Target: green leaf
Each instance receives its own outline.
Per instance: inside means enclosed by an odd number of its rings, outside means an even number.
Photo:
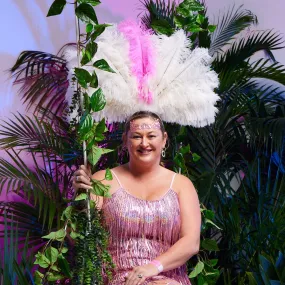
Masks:
[[[193,153],[192,156],[193,161],[196,162],[200,160],[201,158],[197,153]]]
[[[77,239],[76,238],[80,237],[80,234],[73,231],[70,233],[70,237],[73,239]]]
[[[91,105],[91,109],[95,112],[101,111],[104,107],[105,107],[106,103],[105,97],[101,88],[97,89],[92,95],[90,99]]]
[[[35,255],[36,259],[34,263],[34,264],[38,264],[40,267],[44,268],[48,268],[50,264],[50,260],[43,254],[39,252]]]
[[[205,217],[206,218],[210,220],[213,220],[215,215],[213,211],[205,209],[203,212],[203,214]]]
[[[109,168],[107,168],[105,174],[105,179],[110,181],[111,180],[113,179],[112,173]]]
[[[48,235],[42,237],[42,238],[54,240],[61,241],[63,241],[66,235],[66,233],[64,229],[61,229],[55,232],[52,232]]]
[[[98,36],[102,34],[104,32],[106,27],[110,26],[112,25],[106,24],[101,24],[99,25],[95,25],[93,29],[93,33],[91,35],[91,40],[94,41],[96,40]]]
[[[95,141],[101,141],[105,139],[104,133],[108,130],[106,126],[105,119],[102,119],[97,125],[95,131]]]
[[[197,25],[191,25],[193,24],[186,26],[185,29],[189,32],[195,33],[199,32],[204,31],[204,29]]]
[[[55,263],[58,257],[59,252],[58,251],[57,249],[51,246],[47,248],[45,252],[45,256],[48,258],[51,263]]]
[[[61,220],[65,221],[67,219],[71,219],[71,215],[72,215],[73,208],[72,206],[68,206],[63,212],[61,218]]]
[[[85,3],[81,3],[75,10],[75,13],[77,17],[83,21],[83,22],[90,23],[90,21],[95,24],[97,25],[98,23],[97,17],[95,12],[93,8],[90,4]]]
[[[35,285],[42,285],[43,277],[44,279],[44,274],[43,274],[37,270],[36,270],[34,274],[35,278]]]
[[[84,107],[86,111],[87,112],[89,113],[91,108],[90,99],[89,95],[87,95],[89,94],[85,92],[83,93],[84,103]]]
[[[189,276],[189,278],[193,278],[197,276],[201,273],[204,268],[204,263],[200,261],[199,261]]]
[[[98,86],[98,78],[96,73],[95,70],[92,74],[92,76],[90,82],[90,87],[95,88],[99,87]]]
[[[86,25],[86,33],[90,33],[93,29],[94,25],[93,27],[93,24],[90,23]]]
[[[183,28],[184,26],[187,22],[187,19],[186,21],[185,17],[179,15],[175,15],[174,17],[174,21],[175,25],[179,28]]]
[[[212,267],[213,265],[213,267],[217,265],[218,261],[218,259],[211,259],[210,261]]]
[[[181,153],[183,155],[190,153],[190,145],[189,144],[185,146],[184,146],[179,149],[179,153]]]
[[[66,0],[55,0],[52,4],[48,12],[47,17],[53,16],[61,14],[66,4]]]
[[[90,114],[86,114],[82,116],[80,121],[79,128],[80,137],[82,137],[86,134],[92,129],[93,125],[93,119],[91,115]]]
[[[104,185],[101,181],[92,179],[92,185],[93,189],[90,191],[94,194],[98,196],[109,197],[111,197],[109,193],[110,185]]]
[[[72,277],[70,268],[69,264],[65,258],[62,254],[59,254],[58,259],[58,265],[64,275],[70,278]]]
[[[208,27],[207,27],[209,32],[212,33],[216,30],[217,26],[215,25],[208,25]]]
[[[88,199],[87,198],[87,194],[86,193],[82,193],[78,195],[75,199],[75,201],[84,200]]]
[[[182,15],[186,17],[192,16],[193,14],[193,12],[197,12],[202,11],[205,9],[203,5],[201,5],[198,1],[190,0],[185,0],[181,3],[180,3],[176,10],[177,13]]]
[[[219,249],[216,241],[211,239],[206,239],[202,240],[201,244],[202,248],[203,248],[210,251],[219,251]]]
[[[98,0],[80,0],[77,2],[82,3],[87,3],[93,6],[96,6],[100,4],[101,2]]]
[[[113,73],[116,73],[109,65],[106,61],[107,60],[101,59],[99,60],[97,60],[93,65],[94,67],[99,69],[102,70]]]
[[[86,89],[87,87],[87,83],[89,83],[91,79],[91,75],[90,74],[87,70],[80,68],[75,68],[75,72],[74,70],[76,76],[78,80],[78,82],[82,87]]]
[[[61,254],[62,252],[63,254],[67,252],[68,252],[68,248],[67,247],[63,247],[61,250]]]
[[[168,22],[167,20],[163,19],[159,20],[153,20],[151,26],[152,30],[153,28],[157,33],[162,34],[169,36],[171,36],[172,35],[174,31],[172,27]]]
[[[47,275],[47,279],[49,282],[53,282],[58,280],[62,280],[64,277],[64,276],[57,273],[48,272]]]
[[[198,14],[196,21],[197,23],[201,25],[202,24],[203,24],[205,20],[205,16],[201,14]]]
[[[89,60],[90,62],[96,53],[98,49],[98,44],[92,41],[88,43],[86,47],[85,52]],[[91,82],[91,78],[90,76],[90,80]]]
[[[221,228],[217,226],[214,222],[208,219],[205,219],[205,223],[207,224],[207,223],[212,225],[221,230]]]
[[[110,152],[114,150],[109,149],[101,148],[94,145],[91,150],[89,154],[88,155],[88,161],[94,166],[99,160],[102,155]]]

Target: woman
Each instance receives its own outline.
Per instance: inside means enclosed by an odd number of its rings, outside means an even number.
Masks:
[[[160,118],[154,113],[142,111],[132,115],[126,123],[123,138],[123,142],[128,151],[129,157],[129,163],[111,169],[115,179],[106,182],[111,186],[110,190],[111,198],[95,197],[98,207],[102,209],[106,222],[106,226],[110,233],[109,250],[116,268],[114,277],[110,283],[115,285],[124,284],[128,285],[147,284],[190,284],[185,264],[188,259],[199,251],[200,232],[201,220],[200,209],[197,194],[190,180],[184,176],[175,173],[165,168],[160,165],[161,155],[164,151],[167,139],[167,134]],[[82,165],[79,170],[75,172],[75,178],[73,184],[75,189],[81,188],[88,189],[91,185],[90,181],[91,173]],[[98,171],[91,177],[98,180],[103,180],[105,176],[105,171]]]

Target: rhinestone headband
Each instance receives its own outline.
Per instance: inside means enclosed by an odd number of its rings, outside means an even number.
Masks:
[[[141,124],[137,124],[133,121],[130,122],[130,131],[134,132],[134,131],[138,130],[153,129],[161,129],[161,127],[160,123],[158,119],[155,119],[155,122],[151,124],[147,124],[145,123]]]

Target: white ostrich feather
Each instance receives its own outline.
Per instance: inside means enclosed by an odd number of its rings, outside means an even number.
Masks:
[[[164,121],[176,123],[183,125],[191,125],[197,127],[201,127],[214,122],[216,111],[215,104],[219,97],[213,92],[214,88],[218,87],[218,77],[216,73],[210,69],[210,64],[212,59],[209,55],[207,49],[203,48],[197,48],[192,51],[188,48],[190,43],[183,30],[179,30],[170,37],[162,36],[153,36],[153,40],[156,47],[158,57],[157,76],[152,78],[150,89],[151,89],[154,95],[154,105],[156,105],[157,112]]]
[[[209,68],[212,60],[206,48],[197,48],[191,51],[189,47],[190,43],[185,34],[181,29],[169,37],[162,35],[159,36],[155,35],[150,36],[153,44],[156,56],[156,74],[150,79],[148,88],[153,92],[153,100],[152,104],[145,103],[138,98],[138,89],[136,77],[132,75],[131,68],[131,63],[129,59],[129,44],[123,35],[118,30],[116,24],[106,30],[98,39],[98,51],[92,62],[104,58],[117,73],[110,73],[96,69],[100,85],[106,98],[107,103],[105,108],[100,112],[94,113],[93,116],[97,121],[104,117],[110,122],[121,122],[138,110],[147,110],[157,113],[165,122],[177,123],[181,125],[191,125],[195,127],[201,127],[213,123],[217,109],[215,107],[216,101],[220,99],[214,91],[218,84],[218,77],[216,73]],[[66,56],[69,62],[70,74],[74,73],[72,68],[77,67],[76,51],[69,51]],[[91,63],[85,69],[91,73],[95,70]],[[71,86],[66,99],[69,101],[73,93]],[[91,96],[96,89],[90,88],[86,92]]]

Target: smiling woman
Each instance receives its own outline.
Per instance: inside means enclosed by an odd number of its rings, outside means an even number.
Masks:
[[[199,248],[201,218],[198,197],[191,181],[184,176],[175,173],[161,166],[160,161],[167,141],[167,137],[162,120],[156,114],[146,111],[141,111],[132,115],[126,122],[123,137],[123,142],[129,153],[129,162],[111,170],[116,179],[109,181],[111,198],[92,196],[98,202],[97,206],[102,210],[105,220],[105,225],[110,234],[109,243],[109,250],[115,265],[113,280],[106,280],[106,284],[118,285],[123,284],[129,285],[144,284],[190,284],[185,265],[186,261],[198,252]],[[75,173],[73,185],[75,189],[81,188],[86,189],[91,188],[90,178],[101,180],[105,178],[105,171],[99,171],[92,175],[89,170],[82,166]]]

